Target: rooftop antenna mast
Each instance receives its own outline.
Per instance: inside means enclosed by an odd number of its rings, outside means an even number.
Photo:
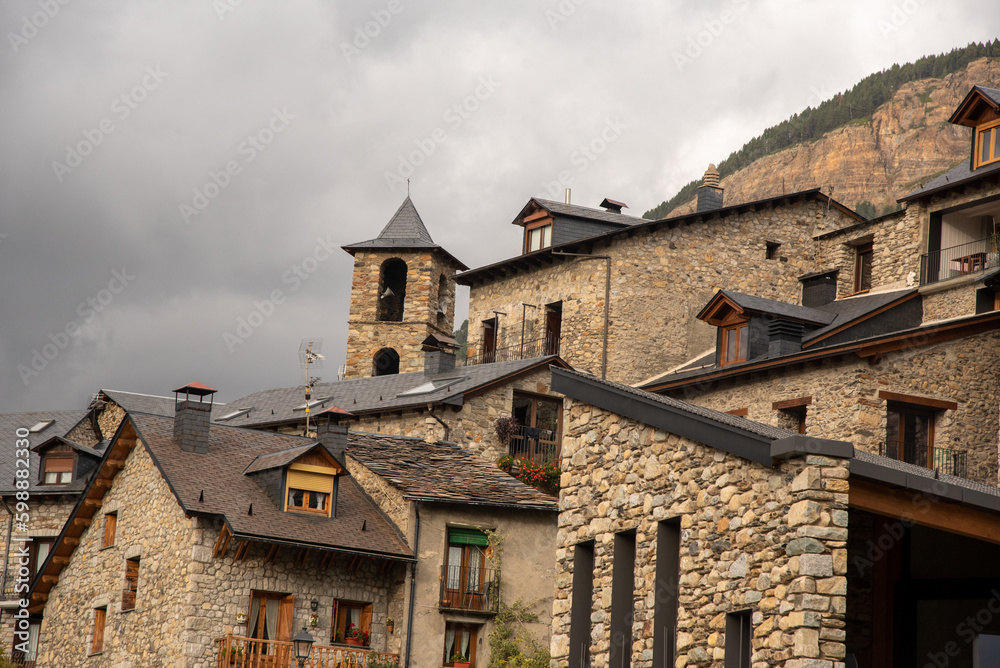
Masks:
[[[305,370],[306,377],[305,388],[305,406],[306,422],[305,435],[308,436],[310,423],[310,413],[311,391],[313,385],[322,379],[318,377],[310,380],[310,366],[317,368],[322,368],[324,357],[320,352],[322,348],[323,338],[306,338],[301,340],[299,351],[299,358],[300,364]]]

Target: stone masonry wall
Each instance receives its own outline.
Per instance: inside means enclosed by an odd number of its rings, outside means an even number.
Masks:
[[[815,235],[857,222],[833,207],[828,214],[823,203],[809,201],[735,214],[671,228],[665,226],[654,232],[642,230],[632,237],[618,235],[610,245],[595,245],[594,255],[610,255],[612,267],[608,365],[608,379],[624,382],[637,382],[714,347],[715,330],[694,318],[718,289],[730,289],[763,297],[799,303],[801,287],[797,277],[815,270]],[[561,355],[573,367],[601,374],[605,279],[605,262],[598,260],[565,260],[470,287],[470,355],[482,348],[482,321],[493,317],[494,309],[509,315],[500,318],[499,348],[520,343],[522,302],[538,306],[525,312],[534,338],[544,331],[544,304],[562,301]],[[776,259],[766,259],[766,242],[781,243]]]
[[[835,668],[845,655],[848,470],[846,461],[816,456],[793,458],[772,469],[577,401],[568,400],[568,435],[564,442],[561,505],[556,556],[556,591],[551,648],[555,667],[568,668],[569,637],[574,544],[595,540],[595,561],[590,652],[594,668],[608,668],[614,535],[620,531],[635,530],[636,546],[631,657],[634,668],[651,667],[657,531],[659,521],[679,517],[681,525],[677,666],[721,666],[724,658],[726,612],[752,609],[754,667]]]
[[[1000,332],[990,332],[956,340],[927,344],[886,354],[874,365],[853,355],[770,372],[671,391],[669,395],[722,411],[748,408],[748,419],[776,426],[790,426],[781,422],[781,413],[772,409],[772,402],[812,396],[812,402],[807,408],[806,435],[853,442],[858,448],[877,454],[886,434],[886,400],[878,398],[880,390],[956,402],[959,408],[936,413],[934,445],[968,451],[968,469],[971,478],[990,484],[997,484],[998,422],[997,398],[1000,394],[1000,380],[996,371],[1000,362]]]
[[[428,252],[359,251],[355,254],[349,322],[345,378],[371,377],[373,356],[382,348],[393,348],[400,356],[400,372],[423,370],[423,355],[420,351],[420,342],[433,332],[451,337],[453,332],[454,310],[454,268],[438,255]],[[402,322],[376,320],[381,265],[390,258],[401,258],[407,265],[406,290]],[[447,306],[446,315],[441,319],[437,315],[442,274],[447,277],[443,284],[448,292],[443,301]]]
[[[948,289],[922,291],[923,307],[923,322],[928,322],[970,315],[976,313],[976,291],[984,285],[977,280],[978,276],[967,276],[948,282],[947,286],[940,284]]]

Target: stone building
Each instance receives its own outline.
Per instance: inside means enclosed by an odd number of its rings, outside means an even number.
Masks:
[[[354,258],[354,262],[345,377],[352,378],[375,376],[422,370],[424,357],[420,354],[419,343],[432,335],[450,337],[454,329],[455,297],[453,275],[466,267],[432,239],[411,200],[407,197],[390,221],[375,239],[343,246]]]
[[[555,667],[697,666],[813,668],[920,665],[974,666],[973,656],[988,657],[1000,644],[1000,544],[1000,489],[857,450],[850,443],[807,436],[568,370],[553,370],[553,387],[566,396],[567,432],[564,447],[551,653]]]
[[[83,491],[106,446],[92,411],[75,410],[0,415],[0,446],[4,455],[0,458],[0,548],[3,559],[3,569],[0,573],[0,637],[10,656],[23,663],[35,661],[38,625],[25,619],[20,629],[14,629],[22,610],[21,601]],[[21,650],[11,651],[15,644],[20,645]]]

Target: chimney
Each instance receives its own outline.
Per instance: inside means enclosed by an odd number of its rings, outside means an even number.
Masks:
[[[802,323],[775,318],[769,320],[767,324],[768,340],[768,357],[773,358],[802,351],[802,339],[804,332],[804,327]]]
[[[696,212],[700,213],[723,208],[723,189],[720,184],[720,178],[719,173],[714,164],[710,164],[704,175],[703,184],[697,188],[697,201]]]
[[[191,383],[185,386],[175,389],[175,402],[174,439],[184,452],[192,452],[200,454],[207,454],[208,450],[212,404],[214,400],[213,396],[216,390],[199,383]],[[184,399],[179,398],[181,393],[185,394]],[[197,397],[197,401],[192,401],[192,396]],[[207,395],[208,401],[204,400]]]
[[[801,306],[816,308],[834,302],[837,297],[837,271],[805,276],[799,279],[802,284]]]
[[[601,203],[600,206],[610,213],[621,214],[623,208],[628,208],[626,204],[606,197]]]
[[[422,342],[422,350],[424,354],[424,368],[423,373],[428,376],[453,370],[456,366],[456,350],[459,344],[454,339],[433,333]]]
[[[571,189],[566,187],[565,192],[565,204],[571,204]]]
[[[334,406],[317,414],[317,423],[316,434],[317,439],[334,457],[342,465],[346,467],[345,452],[348,447],[348,426],[347,421],[354,414]]]

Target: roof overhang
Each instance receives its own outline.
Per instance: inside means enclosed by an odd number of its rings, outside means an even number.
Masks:
[[[991,110],[995,113],[1000,112],[1000,104],[987,95],[977,86],[973,86],[948,120],[949,123],[970,127],[976,127],[980,116],[984,110]]]

